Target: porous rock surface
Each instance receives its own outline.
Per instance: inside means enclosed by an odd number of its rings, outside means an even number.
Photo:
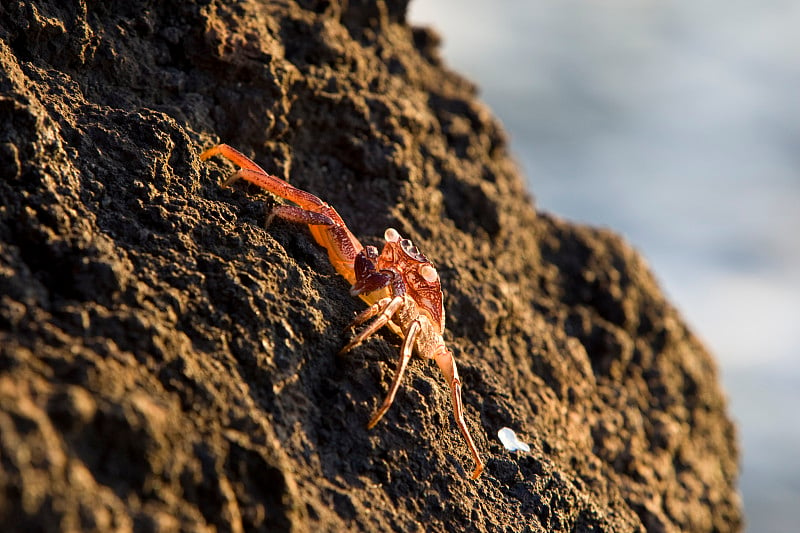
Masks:
[[[4,0],[0,6],[0,521],[3,531],[251,531],[735,531],[741,527],[741,508],[736,492],[737,444],[712,358],[665,298],[643,259],[613,232],[572,224],[537,209],[508,153],[502,128],[476,97],[476,87],[441,64],[435,33],[407,25],[405,1],[168,1]],[[333,204],[364,244],[379,244],[385,227],[396,227],[431,258],[442,276],[447,314],[446,341],[456,354],[463,381],[467,421],[488,465],[480,480],[467,479],[473,465],[451,415],[448,389],[434,364],[415,358],[392,409],[373,431],[364,426],[388,388],[398,352],[398,339],[387,332],[342,358],[334,355],[350,335],[344,328],[364,304],[352,297],[306,229],[281,221],[263,224],[276,198],[252,186],[219,187],[233,167],[220,159],[203,165],[197,154],[218,141],[238,147],[267,169]],[[511,454],[495,438],[506,425],[531,445],[531,453]]]

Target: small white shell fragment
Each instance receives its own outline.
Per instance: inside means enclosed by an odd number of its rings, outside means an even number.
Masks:
[[[507,427],[503,427],[498,432],[498,437],[504,446],[510,451],[520,451],[529,452],[530,448],[528,444],[520,441],[517,437],[514,431]]]

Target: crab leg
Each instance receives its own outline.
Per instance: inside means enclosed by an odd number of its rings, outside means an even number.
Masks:
[[[237,150],[226,144],[218,144],[204,151],[200,154],[200,159],[205,160],[216,155],[221,155],[240,167],[246,169],[256,171],[266,175],[267,173],[261,167]]]
[[[337,212],[330,206],[314,195],[295,187],[275,176],[270,175],[254,162],[233,148],[225,144],[219,144],[201,153],[200,159],[204,160],[217,155],[222,156],[242,168],[225,181],[227,186],[240,178],[259,186],[280,197],[297,204],[299,208],[292,206],[278,206],[272,214],[290,221],[307,224],[314,239],[327,250],[330,261],[339,274],[343,276],[351,285],[355,283],[354,263],[357,255],[363,250],[363,246],[349,230]],[[373,303],[379,297],[371,295],[361,295],[369,303]]]
[[[390,323],[391,319],[402,306],[404,302],[404,298],[400,296],[392,298],[384,298],[358,315],[351,324],[352,327],[357,326],[368,320],[380,312],[380,316],[376,319],[357,335],[353,337],[349,343],[339,351],[339,355],[346,353],[360,344],[367,338],[384,326]]]
[[[408,330],[401,349],[401,354],[391,387],[381,406],[375,413],[367,425],[367,429],[372,429],[380,420],[392,405],[409,361],[411,357],[415,340],[420,330],[420,325],[418,321],[414,321]]]
[[[448,383],[451,389],[452,401],[455,420],[470,451],[476,464],[475,468],[471,476],[474,480],[479,477],[485,466],[480,456],[476,446],[470,434],[464,418],[464,413],[461,395],[461,383],[453,355],[449,349],[445,348],[437,353],[434,358],[436,362]]]

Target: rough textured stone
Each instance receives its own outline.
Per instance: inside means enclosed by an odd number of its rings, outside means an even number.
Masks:
[[[665,298],[641,257],[612,232],[573,224],[536,210],[507,151],[502,129],[476,97],[474,86],[442,65],[435,33],[406,24],[404,1],[168,1],[4,0],[0,7],[0,517],[5,530],[121,530],[424,531],[735,531],[741,527],[741,507],[736,493],[737,447],[713,360]],[[397,338],[381,335],[342,359],[334,355],[347,339],[346,324],[363,303],[353,299],[305,228],[278,221],[264,228],[265,215],[275,199],[251,186],[219,187],[231,165],[199,163],[198,152],[221,140],[238,147],[274,173],[332,203],[363,242],[376,244],[387,226],[397,227],[431,257],[442,275],[448,317],[446,339],[459,360],[469,425],[488,463],[483,478],[467,479],[472,464],[452,419],[447,388],[433,364],[415,359],[392,409],[373,431],[364,426],[388,387],[398,350]],[[511,426],[533,448],[529,454],[510,455],[495,438],[501,426]]]

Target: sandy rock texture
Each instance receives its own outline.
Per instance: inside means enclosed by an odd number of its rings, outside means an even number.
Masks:
[[[502,128],[476,97],[476,87],[441,63],[436,33],[407,25],[403,0],[174,1],[3,0],[0,6],[0,521],[3,531],[550,531],[737,531],[743,520],[736,490],[737,444],[713,359],[663,295],[644,260],[614,232],[569,223],[537,209],[509,155]],[[201,164],[197,154],[218,141],[236,146],[269,170],[333,204],[364,244],[380,244],[385,227],[395,227],[423,250],[441,273],[447,312],[446,341],[456,354],[463,381],[467,421],[488,465],[479,481],[467,479],[473,465],[453,420],[447,387],[434,364],[415,357],[393,407],[373,431],[364,426],[390,384],[400,342],[390,334],[379,335],[344,358],[335,356],[350,335],[345,326],[365,304],[352,297],[306,229],[280,220],[264,224],[275,197],[243,183],[224,190],[219,184],[234,168],[220,159]],[[495,437],[507,425],[531,446],[531,453],[511,454]]]

